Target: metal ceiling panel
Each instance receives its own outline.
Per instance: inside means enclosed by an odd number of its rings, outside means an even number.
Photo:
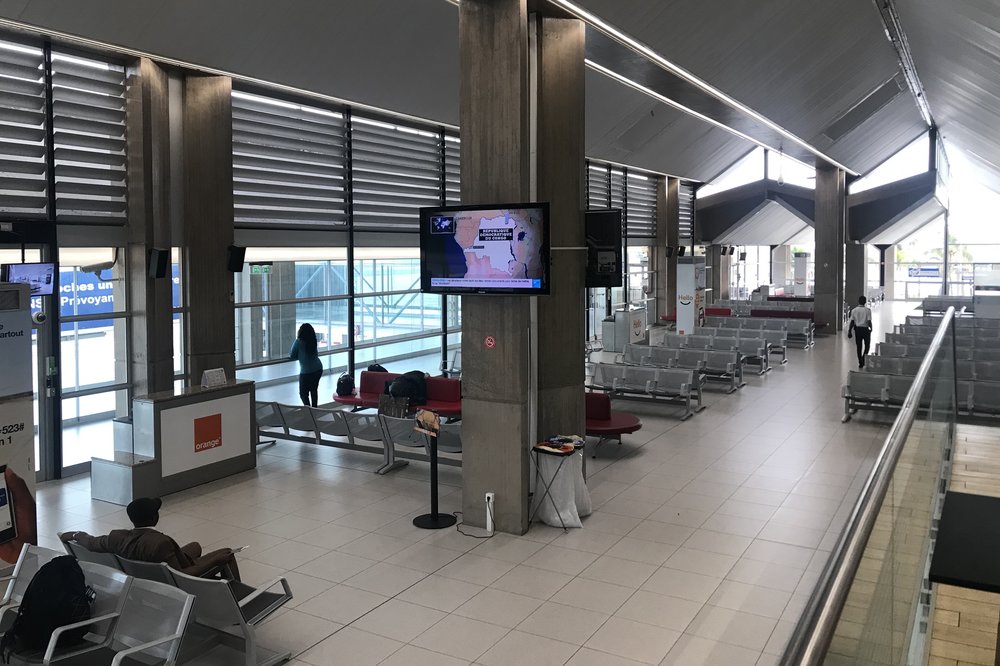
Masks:
[[[718,238],[711,241],[716,244],[741,245],[777,245],[786,244],[807,230],[811,231],[812,227],[793,209],[779,200],[767,199],[756,210],[736,224]]]
[[[897,153],[927,131],[926,127],[910,94],[904,91],[899,94],[888,104],[855,128],[825,151],[840,162],[852,164],[862,174],[870,172],[884,161]]]
[[[722,0],[709,0],[697,3],[674,0],[642,0],[624,3],[619,0],[576,0],[582,6],[647,45],[675,63],[809,142],[899,72],[896,57],[884,33],[879,15],[870,0],[847,0],[831,3],[772,0],[739,3]],[[863,155],[864,161],[878,163],[889,155],[874,155]]]
[[[458,123],[458,11],[445,1],[371,0],[363,2],[274,2],[270,0],[218,0],[197,3],[168,0],[82,0],[67,3],[60,0],[0,1],[0,16],[5,18],[286,85],[450,124]]]
[[[948,147],[955,147],[969,154],[974,168],[982,172],[981,180],[988,186],[999,191],[1000,165],[1000,41],[996,38],[1000,32],[1000,5],[986,0],[908,0],[897,4],[901,21],[909,39],[909,44],[935,120]]]
[[[608,77],[592,70],[587,70],[586,154],[591,157],[617,162],[700,181],[708,181],[754,147],[752,143],[674,109]]]
[[[906,211],[888,225],[883,231],[870,237],[866,242],[870,244],[880,244],[893,245],[901,242],[925,226],[942,216],[946,210],[935,197],[931,197],[921,203]]]

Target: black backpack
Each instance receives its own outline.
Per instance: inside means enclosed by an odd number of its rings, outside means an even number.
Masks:
[[[0,650],[4,663],[8,663],[11,652],[15,650],[42,650],[46,648],[55,628],[89,619],[95,594],[92,588],[87,586],[82,569],[74,557],[67,555],[55,558],[42,566],[34,576],[27,587],[13,623],[0,641]],[[85,626],[64,633],[60,639],[69,643],[79,642],[90,629]]]
[[[385,373],[389,371],[385,367],[381,365],[376,363],[368,366],[367,370],[371,372],[380,372]]]
[[[353,376],[347,373],[344,373],[338,378],[336,386],[336,394],[341,397],[354,395],[355,384]]]
[[[426,403],[426,382],[424,373],[420,371],[410,371],[399,376],[390,383],[387,391],[390,396],[397,398],[409,398],[409,405],[421,405]]]

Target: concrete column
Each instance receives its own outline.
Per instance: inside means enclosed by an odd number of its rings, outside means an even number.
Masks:
[[[584,26],[577,20],[549,19],[529,20],[526,0],[463,0],[459,8],[460,86],[460,124],[462,128],[462,200],[466,203],[537,200],[550,202],[552,247],[584,247],[583,196]],[[463,520],[477,526],[485,523],[484,493],[496,493],[496,529],[517,534],[527,530],[529,477],[528,454],[534,438],[547,434],[583,431],[583,379],[584,253],[570,249],[553,251],[552,293],[544,298],[463,296],[463,440],[476,443],[463,454]],[[495,348],[486,349],[484,337],[494,337]]]
[[[859,243],[850,243],[845,246],[845,276],[844,297],[847,302],[852,304],[856,303],[858,296],[867,296],[867,246]]]
[[[844,283],[844,254],[846,219],[846,195],[845,172],[818,159],[816,163],[815,214],[815,322],[817,326],[825,325],[830,333],[843,329]]]
[[[198,384],[205,369],[223,368],[230,379],[235,378],[235,356],[233,274],[227,270],[228,247],[233,244],[232,127],[231,83],[230,77],[189,74],[185,79],[183,114],[184,142],[184,193],[185,283],[189,312],[187,348],[188,382]]]
[[[668,286],[671,281],[669,267],[669,262],[666,252],[668,231],[667,198],[667,178],[660,175],[657,179],[656,190],[656,208],[657,212],[656,227],[656,237],[651,258],[656,275],[654,287],[655,299],[655,313],[649,313],[649,323],[652,324],[658,321],[658,317],[669,312],[671,307],[668,303]]]
[[[168,78],[166,71],[150,59],[141,58],[136,66],[130,70],[127,101],[129,218],[126,257],[119,257],[119,264],[127,265],[127,272],[122,272],[123,284],[127,290],[132,317],[128,332],[130,347],[128,362],[135,396],[172,389],[174,374],[172,312],[172,288],[169,259],[165,278],[149,278],[148,273],[149,250],[156,248],[169,251],[171,247],[170,202],[170,130]]]
[[[710,305],[719,299],[729,299],[729,283],[731,258],[728,254],[728,246],[712,245],[708,247],[708,264],[712,267],[709,271],[709,276],[711,291],[707,294],[706,305]]]
[[[884,278],[881,282],[883,293],[886,300],[894,300],[895,296],[895,257],[896,245],[878,245],[880,253],[881,272]]]
[[[675,178],[666,178],[666,204],[663,209],[663,223],[666,229],[666,245],[674,249],[666,261],[666,273],[667,287],[665,291],[666,313],[671,314],[676,314],[677,290],[677,249],[680,244],[679,230],[680,212],[679,192],[681,181]]]
[[[791,251],[791,247],[787,245],[777,245],[771,251],[771,260],[772,264],[771,273],[771,280],[772,284],[778,287],[783,287],[791,281],[792,260]],[[761,285],[747,285],[751,291]]]

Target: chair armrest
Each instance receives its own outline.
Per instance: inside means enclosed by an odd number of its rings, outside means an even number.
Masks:
[[[841,397],[845,398],[849,398],[850,397],[849,386],[847,385],[843,385],[842,388],[841,393]]]
[[[881,391],[881,396],[882,402],[887,402],[889,397],[888,389],[886,388],[882,388]]]
[[[52,663],[54,654],[58,641],[62,634],[68,630],[79,628],[109,620],[117,619],[120,615],[118,612],[111,612],[59,627],[54,630],[48,644],[43,660],[44,664]],[[88,651],[86,650],[79,650],[62,655],[55,660],[67,658]]]
[[[111,663],[111,666],[121,666],[123,658],[135,654],[142,652],[150,648],[174,641],[179,640],[183,637],[183,633],[175,633],[173,635],[145,643],[123,650],[117,653]]]
[[[289,598],[293,597],[291,591],[286,579],[283,577],[279,577],[266,584],[259,587],[252,593],[240,600],[238,605],[242,608],[244,606],[254,600],[259,596],[279,583],[281,584],[284,592]]]

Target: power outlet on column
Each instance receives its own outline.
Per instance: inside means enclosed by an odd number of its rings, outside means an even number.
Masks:
[[[494,530],[495,498],[495,495],[492,491],[485,494],[486,512],[486,518],[485,527],[488,534],[493,534]]]

